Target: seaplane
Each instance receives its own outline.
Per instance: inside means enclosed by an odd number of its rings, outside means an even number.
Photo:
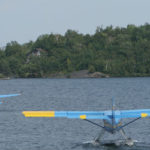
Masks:
[[[4,98],[17,96],[22,95],[20,94],[8,94],[6,95],[0,95],[0,98]],[[0,101],[0,104],[4,103],[4,101]]]
[[[52,118],[56,117],[60,118],[60,117],[72,119],[81,119],[86,121],[92,124],[101,128],[102,129],[101,131],[95,139],[91,141],[84,143],[87,144],[99,145],[101,144],[106,145],[113,144],[116,146],[125,145],[129,146],[133,146],[135,142],[138,142],[135,140],[131,139],[131,138],[126,136],[124,129],[124,127],[125,127],[134,122],[142,118],[144,118],[150,116],[150,109],[146,109],[128,110],[116,110],[115,107],[115,103],[113,99],[112,100],[112,108],[111,110],[101,111],[23,111],[22,114],[26,117],[48,117]],[[114,134],[119,131],[123,138],[124,139],[111,142],[107,143],[109,142],[102,142],[101,138],[102,138],[105,132],[112,133],[110,134]],[[97,123],[92,121],[90,121],[94,119],[102,119],[103,121],[103,125]],[[130,118],[133,119],[124,124],[123,124],[122,120],[126,118]]]

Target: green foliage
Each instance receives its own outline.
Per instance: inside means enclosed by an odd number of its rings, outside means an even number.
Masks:
[[[97,27],[95,34],[91,35],[88,34],[84,35],[72,30],[67,31],[64,36],[59,34],[47,34],[39,36],[35,42],[31,41],[22,45],[14,41],[7,44],[5,49],[0,49],[0,74],[5,76],[24,77],[43,77],[51,75],[49,74],[61,73],[68,74],[73,71],[79,70],[83,70],[88,69],[90,73],[97,71],[109,74],[112,76],[150,76],[150,26],[147,22],[145,25],[141,26],[129,25],[125,28],[124,28],[109,26],[105,28],[101,27]]]
[[[0,73],[0,78],[5,78],[5,76],[4,75]]]
[[[74,71],[73,70],[71,60],[68,58],[67,59],[67,68],[68,72]]]
[[[18,55],[21,51],[21,45],[19,45],[16,41],[12,41],[12,42],[7,44],[6,47],[5,52],[6,56]]]
[[[89,73],[94,73],[95,71],[95,67],[92,65],[90,65],[88,69]]]
[[[5,75],[7,75],[5,76],[10,75],[11,72],[10,69],[8,61],[5,59],[0,59],[0,73]]]

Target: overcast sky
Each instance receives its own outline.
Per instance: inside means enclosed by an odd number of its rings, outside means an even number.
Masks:
[[[105,27],[110,25],[124,27],[128,24],[142,25],[146,23],[146,22],[150,23],[150,0],[0,0],[0,46],[5,46],[7,42],[13,41],[17,41],[22,44],[31,40],[35,41],[37,37],[42,34],[57,33],[64,34],[67,29],[72,29],[84,34],[88,33],[93,34],[95,31],[97,26],[103,26]]]

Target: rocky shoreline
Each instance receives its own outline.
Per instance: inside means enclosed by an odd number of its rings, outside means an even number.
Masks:
[[[110,76],[101,72],[95,72],[91,73],[87,70],[81,70],[79,71],[75,71],[70,73],[66,73],[66,74],[61,72],[59,73],[50,74],[46,76],[36,77],[32,77],[32,76],[28,78],[109,78]],[[0,78],[0,80],[7,80],[15,78],[21,78],[19,77],[4,77],[4,76]]]
[[[65,74],[61,73],[51,74],[49,78],[109,78],[110,76],[106,74],[99,72],[95,72],[91,73],[87,70],[79,70],[81,71],[76,71],[69,73]]]

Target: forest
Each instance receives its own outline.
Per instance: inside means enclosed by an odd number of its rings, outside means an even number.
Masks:
[[[117,27],[109,26],[104,28],[102,27],[98,27],[93,35],[87,34],[82,34],[77,31],[71,30],[67,30],[64,35],[58,34],[47,34],[41,35],[34,41],[29,41],[28,43],[20,44],[16,41],[12,41],[5,46],[5,48],[0,48],[0,77],[28,78],[39,77],[49,77],[53,74],[67,74],[74,71],[87,70],[90,72],[100,72],[108,74],[112,77],[150,76],[150,24],[146,23],[140,26],[136,26],[131,24],[124,27]]]

